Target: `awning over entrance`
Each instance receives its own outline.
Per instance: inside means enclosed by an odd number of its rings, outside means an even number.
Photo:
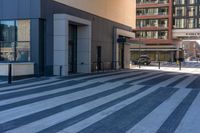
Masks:
[[[128,43],[130,46],[131,44],[130,51],[180,51],[182,50],[173,45],[171,46],[165,46],[159,45],[161,46],[155,45],[153,45],[149,46],[142,43],[141,44],[135,43]]]
[[[142,49],[144,48],[141,49],[137,48],[133,49],[133,48],[129,50],[134,51],[140,51],[138,50],[143,51],[182,51],[179,49]]]
[[[131,39],[124,37],[119,37],[117,41],[120,43],[123,43],[125,45],[129,45],[130,49],[130,51],[182,51],[174,45],[167,46],[165,45],[166,46],[160,45],[151,45],[149,46],[144,43],[140,41],[131,40]]]
[[[117,40],[118,43],[124,43],[125,45],[136,46],[140,45],[144,45],[146,44],[140,41],[131,40],[131,38],[123,37],[119,37]]]

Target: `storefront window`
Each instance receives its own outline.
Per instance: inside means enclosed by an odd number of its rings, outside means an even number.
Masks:
[[[0,21],[0,61],[8,61],[21,62],[25,62],[30,61],[30,21],[28,20],[14,20],[12,21]]]

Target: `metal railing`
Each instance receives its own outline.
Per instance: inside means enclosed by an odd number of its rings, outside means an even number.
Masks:
[[[157,0],[158,1],[153,0],[151,1],[137,1],[137,4],[167,4],[170,3],[166,0],[161,1]]]

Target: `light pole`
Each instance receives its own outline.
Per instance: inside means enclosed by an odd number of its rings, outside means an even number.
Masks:
[[[139,37],[139,56],[138,60],[139,68],[141,68],[141,63],[140,65],[139,59],[141,56],[141,33],[142,35],[141,30],[141,25],[143,24],[140,24],[139,29],[140,32]]]

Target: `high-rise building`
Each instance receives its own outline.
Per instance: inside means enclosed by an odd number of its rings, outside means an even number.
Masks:
[[[198,0],[174,0],[173,7],[173,38],[175,39],[182,38],[186,38],[190,39],[195,38],[199,36],[200,36],[200,34],[198,34],[200,30],[199,31],[200,27],[200,1]]]
[[[200,12],[199,14],[200,8],[199,9],[200,3],[200,1],[198,0],[175,0],[173,6],[173,18],[174,16],[173,23],[173,28],[176,29],[191,29],[200,28]]]
[[[198,0],[174,0],[173,5],[173,23],[172,38],[179,41],[179,48],[184,50],[185,55],[185,59],[188,59],[197,58],[198,53],[199,49],[197,41],[195,44],[194,40],[196,40],[200,38],[200,12],[199,14],[200,8],[200,1]],[[188,49],[184,46],[186,46],[190,48],[194,48],[193,50],[189,50],[191,52],[188,52]],[[189,44],[188,41],[191,40],[191,41]],[[193,54],[190,53],[193,52]]]
[[[152,60],[157,60],[163,61],[161,60],[173,61],[175,56],[176,50],[177,50],[172,39],[172,25],[173,27],[172,20],[172,0],[137,0],[137,6],[136,4],[137,9],[136,13],[137,17],[136,24],[136,37],[139,41],[144,43],[146,45],[141,45],[140,49],[138,49],[136,45],[132,50],[134,51],[132,54],[132,58],[137,58],[138,54],[139,53],[136,52],[140,50],[140,54],[146,54],[151,57]]]
[[[139,41],[141,46],[140,47],[136,46],[132,48],[132,59],[137,58],[141,54],[146,54],[151,57],[152,60],[169,61],[173,61],[180,57],[178,53],[182,50],[182,40],[199,38],[200,34],[200,19],[199,15],[200,7],[200,0],[136,0],[136,9],[137,7],[136,16],[137,16],[136,23],[136,38],[135,40]],[[141,45],[142,41],[143,45]]]

